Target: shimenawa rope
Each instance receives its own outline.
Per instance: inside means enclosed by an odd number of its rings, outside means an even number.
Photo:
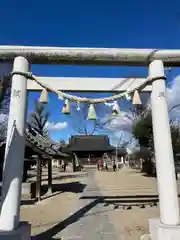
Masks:
[[[11,74],[12,76],[16,74],[21,75],[29,79],[33,80],[38,83],[41,87],[53,92],[54,92],[61,98],[66,99],[77,102],[78,103],[88,103],[92,104],[103,103],[114,101],[126,96],[132,93],[136,90],[138,90],[142,89],[146,86],[150,84],[151,82],[155,80],[166,79],[166,77],[165,76],[149,77],[146,80],[146,81],[140,84],[133,89],[129,90],[125,92],[114,95],[109,97],[101,98],[92,98],[80,97],[65,93],[59,90],[57,90],[53,88],[47,84],[45,84],[38,80],[37,77],[30,72],[13,71]]]

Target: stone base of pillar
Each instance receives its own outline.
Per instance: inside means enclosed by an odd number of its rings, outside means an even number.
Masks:
[[[156,218],[152,218],[154,219],[149,219],[149,230],[151,238],[151,240],[179,240],[180,238],[180,225],[176,226],[171,226],[160,223],[160,219]]]
[[[30,240],[31,238],[31,227],[30,223],[26,222],[21,222],[19,227],[17,229],[10,231],[0,231],[0,239],[3,240]]]

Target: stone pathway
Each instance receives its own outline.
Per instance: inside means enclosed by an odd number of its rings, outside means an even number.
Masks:
[[[104,211],[105,210],[103,204],[98,201],[100,200],[96,198],[94,199],[89,200],[87,199],[83,199],[79,200],[79,206],[76,210],[75,208],[74,214],[76,215],[75,211],[78,211],[78,215],[75,222],[70,225],[60,233],[61,237],[64,237],[61,239],[66,239],[71,240],[69,239],[96,240],[110,240],[108,239],[118,240],[122,239],[119,235],[118,237],[116,231],[114,228],[113,224],[109,222],[108,212]],[[82,194],[81,198],[86,197],[90,197],[97,196],[101,197],[100,189],[98,187],[96,182],[94,178],[94,172],[89,172],[88,178],[86,183],[87,185]]]

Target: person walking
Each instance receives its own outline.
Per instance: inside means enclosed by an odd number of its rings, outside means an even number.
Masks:
[[[104,160],[104,168],[107,172],[108,171],[108,167],[107,160]]]
[[[101,168],[101,163],[102,165],[101,160],[100,158],[97,163],[97,168],[99,172]]]
[[[113,161],[113,171],[116,171],[117,169],[116,163],[114,159]]]
[[[66,171],[67,163],[65,161],[64,163],[64,167],[63,165],[64,171],[65,173]]]

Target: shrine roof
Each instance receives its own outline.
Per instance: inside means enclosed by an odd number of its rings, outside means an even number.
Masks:
[[[108,136],[104,135],[90,135],[86,136],[80,135],[74,135],[76,136],[71,136],[69,143],[67,147],[70,151],[78,152],[82,151],[87,152],[93,152],[104,151],[102,152],[112,151],[115,149],[114,147],[110,145]]]

